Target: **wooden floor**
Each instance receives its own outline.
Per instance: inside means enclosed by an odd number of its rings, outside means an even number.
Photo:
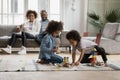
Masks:
[[[45,71],[43,72],[0,72],[0,80],[89,80],[87,79],[92,80],[103,80],[101,79],[108,80],[120,80],[120,71]],[[14,53],[15,54],[10,55],[0,54],[0,59],[17,59],[21,58],[22,60],[22,58],[37,59],[38,57],[38,53],[30,53],[26,55],[18,55]],[[120,61],[120,55],[109,55],[108,57],[109,61]],[[69,56],[71,55],[67,53],[65,54],[59,54],[62,56]],[[101,59],[98,55],[99,60],[101,60]]]
[[[120,80],[120,72],[118,71],[98,71],[100,72],[94,71],[81,71],[77,72],[76,71],[72,72],[21,72],[17,73],[15,72],[10,72],[0,73],[0,80],[103,80],[101,79],[108,80]]]

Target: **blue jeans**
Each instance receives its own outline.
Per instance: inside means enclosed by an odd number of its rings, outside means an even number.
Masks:
[[[44,60],[46,64],[50,63],[54,64],[55,63],[62,63],[63,62],[63,58],[62,57],[55,54],[53,55],[52,55],[50,59],[43,58],[42,60]]]
[[[41,44],[41,42],[43,38],[47,33],[48,32],[43,31],[45,32],[39,33],[39,34],[35,36],[35,39],[38,44]]]

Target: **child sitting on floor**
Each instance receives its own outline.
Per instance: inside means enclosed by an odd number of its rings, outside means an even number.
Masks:
[[[98,46],[97,45],[96,43],[89,40],[81,39],[81,37],[77,31],[75,30],[71,30],[73,31],[68,32],[66,36],[67,40],[69,41],[73,48],[72,49],[72,65],[71,63],[72,66],[77,65],[79,65],[81,63],[90,63],[90,58],[89,58],[91,54],[91,52],[94,48],[98,51],[96,52],[99,53],[101,55],[104,62],[105,66],[107,66],[107,59],[106,54],[104,49]],[[81,53],[78,60],[76,61],[75,62],[76,50],[80,51]]]
[[[55,54],[56,53],[58,49],[55,45],[55,41],[54,38],[59,35],[59,33],[63,30],[63,26],[62,22],[52,21],[50,21],[47,28],[46,29],[47,34],[43,37],[40,48],[40,52],[39,57],[38,59],[40,59],[36,62],[48,64],[50,63],[54,64],[55,63],[62,63],[63,62],[63,58]]]

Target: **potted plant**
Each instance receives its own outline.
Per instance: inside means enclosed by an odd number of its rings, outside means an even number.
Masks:
[[[106,22],[111,22],[112,23],[116,22],[120,22],[120,10],[118,9],[112,9],[108,11],[107,10],[105,16]]]
[[[99,14],[98,16],[94,11],[93,13],[89,13],[88,16],[89,17],[88,22],[98,29],[99,31],[99,33],[101,33],[103,28],[104,24],[100,18]]]

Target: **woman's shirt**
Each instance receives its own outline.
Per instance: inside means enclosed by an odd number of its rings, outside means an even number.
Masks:
[[[98,45],[94,42],[86,39],[81,39],[81,40],[77,45],[76,47],[73,47],[72,51],[73,53],[77,51],[75,50],[81,51],[81,49],[85,49],[85,53],[88,54],[89,54],[94,47],[96,45]]]
[[[55,54],[51,51],[55,46],[55,42],[54,37],[51,36],[53,35],[48,34],[46,35],[45,36],[42,40],[40,48],[40,52],[39,59],[44,59],[42,58],[49,59],[50,59],[52,54],[53,55]]]
[[[24,31],[29,33],[35,36],[37,34],[39,34],[41,26],[39,21],[35,20],[32,22],[30,22],[28,21],[23,24],[24,30]]]

